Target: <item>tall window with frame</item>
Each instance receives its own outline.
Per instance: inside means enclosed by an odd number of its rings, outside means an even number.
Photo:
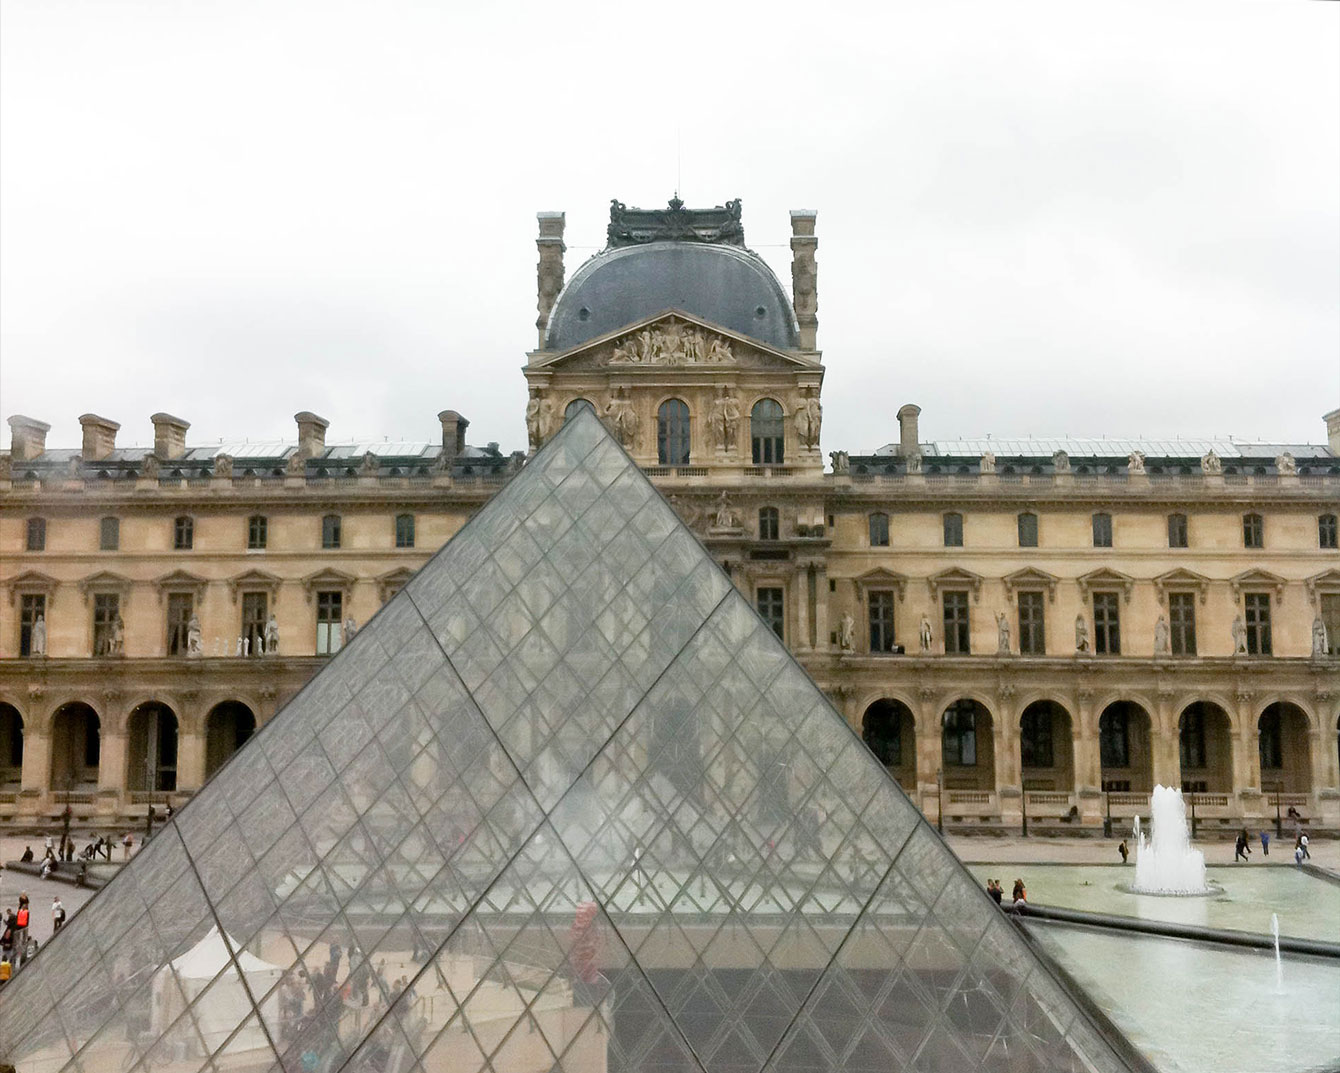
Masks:
[[[1267,593],[1247,593],[1243,596],[1246,631],[1246,642],[1248,654],[1258,656],[1272,655],[1271,619],[1270,604],[1271,595]]]
[[[971,767],[977,765],[976,718],[976,707],[973,702],[960,700],[955,702],[946,709],[943,716],[942,741],[943,763],[947,766]]]
[[[1092,515],[1092,536],[1093,546],[1097,548],[1109,548],[1113,546],[1113,534],[1112,517],[1109,513],[1101,512]]]
[[[322,517],[321,544],[322,549],[337,549],[341,547],[341,519],[339,515],[329,514]]]
[[[263,515],[257,514],[249,517],[247,524],[247,550],[265,550],[268,542],[268,518]]]
[[[194,529],[193,520],[190,516],[179,516],[174,519],[173,526],[173,550],[191,550],[193,546]]]
[[[756,606],[759,614],[779,639],[784,640],[784,590],[780,587],[761,587],[756,590]]]
[[[1337,550],[1340,546],[1340,529],[1338,525],[1337,515],[1332,512],[1318,516],[1318,537],[1319,547],[1323,550]]]
[[[1247,513],[1242,516],[1243,534],[1243,547],[1250,549],[1264,549],[1264,523],[1263,516],[1258,513]]]
[[[943,515],[943,542],[945,547],[962,547],[964,543],[964,527],[963,514],[956,512],[948,512]]]
[[[873,590],[868,593],[868,609],[870,653],[891,653],[895,651],[895,611],[894,607],[895,593],[888,590]]]
[[[662,403],[658,409],[657,432],[658,464],[668,466],[686,466],[690,463],[691,443],[690,412],[688,406],[680,399],[669,399]]]
[[[45,519],[40,517],[34,517],[27,520],[25,546],[26,550],[32,552],[45,550],[46,546],[47,525]]]
[[[1044,593],[1037,591],[1021,591],[1018,595],[1019,641],[1021,655],[1044,655],[1046,650],[1045,640]]]
[[[882,512],[875,512],[870,515],[868,520],[869,538],[870,547],[889,547],[889,515]]]
[[[944,646],[946,655],[965,655],[970,653],[969,594],[965,591],[945,591],[943,595]]]
[[[49,624],[46,620],[46,594],[24,593],[21,597],[20,607],[19,656],[24,657],[33,655],[33,635],[38,619],[43,619],[43,629],[49,629]]]
[[[194,610],[194,601],[192,593],[169,593],[167,605],[167,624],[166,651],[169,656],[179,656],[188,654],[188,640],[189,626]]]
[[[776,541],[779,537],[779,511],[774,507],[764,507],[759,509],[758,522],[758,536],[760,541]]]
[[[1094,626],[1094,649],[1097,654],[1120,655],[1121,651],[1119,614],[1119,605],[1120,597],[1117,592],[1093,593]]]
[[[1202,769],[1207,766],[1206,757],[1205,724],[1204,711],[1198,706],[1192,706],[1182,713],[1179,735],[1179,761],[1182,769]]]
[[[247,592],[242,594],[242,626],[241,635],[244,641],[244,649],[247,655],[261,656],[266,624],[268,620],[268,594],[264,592]]]
[[[395,547],[400,548],[413,548],[415,544],[415,515],[406,513],[395,516],[394,531]]]
[[[1168,536],[1168,547],[1173,548],[1189,548],[1188,524],[1187,517],[1184,513],[1174,513],[1167,516]]]
[[[784,417],[782,407],[774,399],[762,399],[755,404],[751,412],[751,436],[752,460],[755,465],[783,464],[784,460]]]
[[[118,593],[95,593],[93,613],[93,654],[100,657],[115,654],[118,640],[117,636],[120,617],[120,598]]]
[[[119,551],[119,518],[111,516],[100,519],[99,532],[99,550],[104,551]]]
[[[1260,717],[1258,726],[1260,767],[1264,770],[1281,770],[1284,765],[1281,723],[1278,712],[1273,707],[1266,710]]]
[[[1031,512],[1022,512],[1017,517],[1018,543],[1020,547],[1037,547],[1039,542],[1039,533],[1038,516]]]
[[[1051,768],[1054,763],[1053,730],[1053,713],[1046,705],[1036,705],[1026,710],[1021,718],[1020,736],[1021,766],[1025,768]]]
[[[343,592],[338,591],[317,591],[316,596],[317,607],[316,630],[316,655],[332,655],[338,652],[342,646]]]
[[[1128,714],[1124,711],[1117,710],[1106,712],[1100,721],[1100,762],[1102,767],[1107,768],[1123,769],[1129,767],[1130,754],[1129,745],[1129,723]]]
[[[1195,604],[1195,594],[1188,592],[1168,593],[1170,636],[1170,651],[1175,656],[1193,656],[1197,655]]]
[[[1320,615],[1326,630],[1327,653],[1334,656],[1340,654],[1340,593],[1321,593],[1319,601],[1319,606]]]

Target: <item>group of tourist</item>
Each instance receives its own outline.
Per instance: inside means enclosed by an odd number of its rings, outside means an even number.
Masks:
[[[1017,878],[1014,882],[1009,908],[1016,912],[1020,911],[1026,906],[1027,894],[1026,888],[1022,879]],[[988,878],[986,886],[986,891],[996,904],[1004,907],[1003,898],[1003,888],[1000,880]]]
[[[1242,828],[1235,841],[1235,851],[1234,864],[1241,860],[1247,862],[1251,853],[1251,839],[1247,828]],[[1308,835],[1300,829],[1296,835],[1294,847],[1294,861],[1301,867],[1302,861],[1311,859]],[[1268,855],[1271,841],[1269,832],[1263,829],[1259,835],[1263,857]]]

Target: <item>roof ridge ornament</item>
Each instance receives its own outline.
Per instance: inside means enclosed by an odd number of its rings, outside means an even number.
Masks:
[[[712,208],[690,209],[684,207],[684,202],[676,195],[670,199],[665,210],[649,210],[629,207],[616,199],[611,199],[609,224],[607,230],[607,248],[634,246],[657,241],[677,241],[744,246],[744,235],[741,221],[742,203],[738,198]]]

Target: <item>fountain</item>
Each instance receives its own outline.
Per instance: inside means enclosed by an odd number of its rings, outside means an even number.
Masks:
[[[1136,876],[1129,890],[1143,894],[1190,896],[1214,894],[1215,890],[1208,884],[1203,853],[1191,848],[1183,798],[1180,790],[1159,785],[1154,788],[1151,801],[1151,833],[1147,842],[1136,818]]]

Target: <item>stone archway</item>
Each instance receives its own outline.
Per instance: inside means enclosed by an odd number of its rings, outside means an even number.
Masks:
[[[127,726],[127,769],[125,785],[129,791],[153,792],[174,792],[177,784],[178,744],[178,720],[174,711],[164,703],[149,700],[137,706],[131,711]]]
[[[21,783],[24,743],[24,728],[22,716],[14,706],[6,703],[0,703],[0,786],[16,787]]]
[[[69,789],[92,789],[98,785],[101,747],[101,732],[99,716],[89,704],[76,701],[62,705],[55,713],[52,720],[51,763],[51,789],[57,792]]]
[[[1258,743],[1260,758],[1262,790],[1268,793],[1276,791],[1288,794],[1311,794],[1312,781],[1308,717],[1298,705],[1278,700],[1263,710],[1258,720]]]
[[[1028,704],[1020,715],[1020,767],[1024,790],[1031,791],[1072,793],[1074,788],[1074,773],[1073,725],[1069,711],[1055,700],[1041,699]]]
[[[1231,793],[1233,789],[1232,746],[1232,728],[1230,716],[1220,705],[1207,701],[1194,701],[1183,710],[1179,719],[1179,760],[1181,789],[1185,793]]]
[[[1106,706],[1099,719],[1099,736],[1102,785],[1105,791],[1139,793],[1152,793],[1152,721],[1147,711],[1135,701],[1117,700]]]
[[[209,777],[231,757],[255,732],[256,720],[252,709],[241,701],[229,700],[216,705],[208,714],[206,722],[206,742],[205,779]]]
[[[941,715],[941,756],[945,789],[995,792],[996,786],[993,729],[993,717],[985,705],[975,699],[961,698],[950,703]]]
[[[910,708],[900,700],[889,698],[880,698],[867,707],[862,720],[862,738],[875,755],[903,788],[916,788],[916,749],[915,718]]]

